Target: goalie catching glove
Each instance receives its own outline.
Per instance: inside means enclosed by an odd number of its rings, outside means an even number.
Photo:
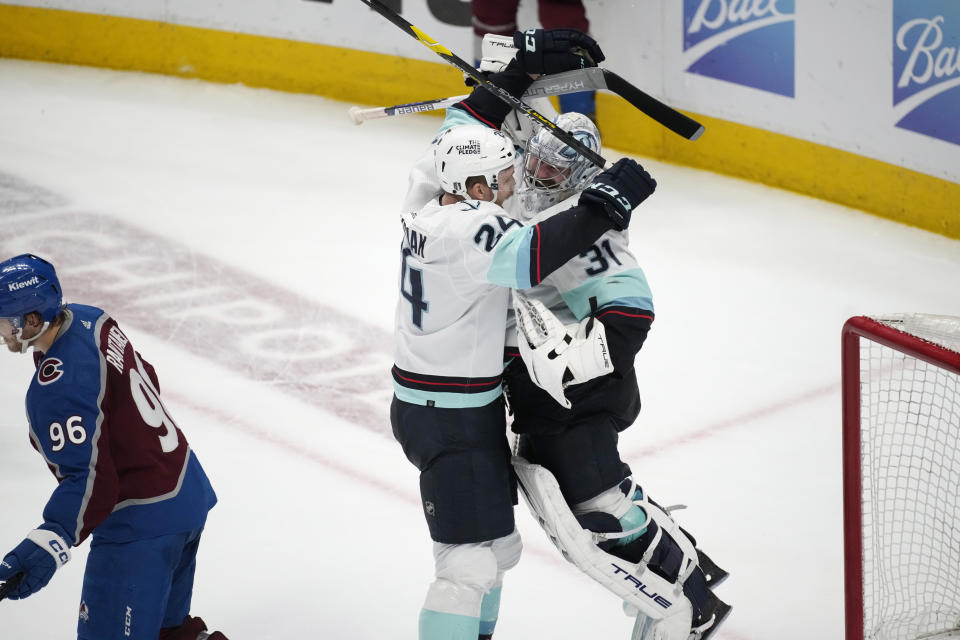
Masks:
[[[579,384],[610,373],[614,370],[603,324],[592,317],[587,318],[577,324],[563,325],[557,317],[539,301],[525,296],[514,290],[513,297],[520,354],[534,383],[546,391],[560,404],[568,409],[572,406],[564,393],[564,388],[570,384]]]

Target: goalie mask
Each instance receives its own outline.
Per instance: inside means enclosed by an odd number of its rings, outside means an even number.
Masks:
[[[498,174],[505,169],[513,167],[515,154],[512,142],[500,132],[483,125],[460,125],[452,127],[441,133],[436,142],[434,154],[436,172],[442,189],[448,193],[459,196],[467,196],[467,179],[473,177],[483,177],[496,196],[499,186]]]
[[[553,135],[549,129],[540,128],[528,143],[522,174],[522,184],[518,193],[525,214],[530,216],[569,197],[583,188],[601,169]],[[557,126],[572,134],[574,138],[593,151],[600,152],[600,136],[597,127],[587,116],[573,112],[560,114],[556,120]]]
[[[0,263],[0,343],[6,344],[6,338],[11,337],[21,341],[21,352],[25,352],[30,343],[37,336],[25,341],[20,339],[25,316],[33,311],[40,314],[44,323],[44,330],[57,316],[63,307],[61,288],[53,265],[39,257],[29,254],[23,254]]]

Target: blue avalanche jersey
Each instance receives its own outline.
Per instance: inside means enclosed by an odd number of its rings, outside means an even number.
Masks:
[[[59,482],[43,512],[44,521],[58,524],[73,538],[69,541],[76,546],[92,533],[105,541],[123,542],[194,530],[203,526],[208,511],[216,502],[216,495],[189,444],[160,399],[159,381],[152,366],[138,354],[114,320],[99,308],[70,303],[63,324],[48,352],[34,355],[37,367],[25,400],[32,444],[42,455]]]

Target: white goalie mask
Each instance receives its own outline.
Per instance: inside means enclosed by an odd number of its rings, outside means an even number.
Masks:
[[[525,217],[529,217],[569,197],[584,187],[601,169],[556,137],[546,128],[540,128],[528,143],[522,173],[522,183],[518,190],[518,195]],[[558,127],[572,134],[574,138],[593,151],[600,152],[600,134],[595,124],[585,115],[573,112],[560,114],[555,121]]]
[[[473,177],[483,177],[496,196],[499,187],[498,174],[505,169],[514,166],[515,154],[513,143],[501,132],[483,125],[458,125],[450,128],[440,134],[435,143],[434,156],[436,172],[442,189],[446,192],[454,195],[463,196],[467,195],[467,179]]]

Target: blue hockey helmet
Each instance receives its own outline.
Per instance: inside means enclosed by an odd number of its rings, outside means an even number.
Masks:
[[[40,257],[30,254],[23,254],[0,263],[0,319],[8,320],[15,330],[22,329],[24,316],[35,311],[41,315],[44,322],[53,322],[62,309],[62,290],[53,265]]]

